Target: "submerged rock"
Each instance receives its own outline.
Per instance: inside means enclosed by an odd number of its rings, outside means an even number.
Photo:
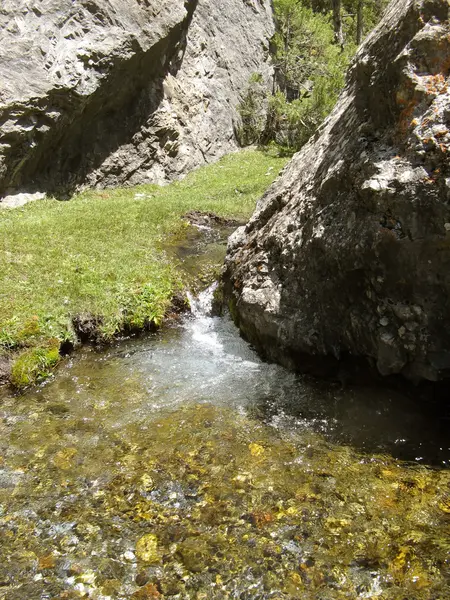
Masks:
[[[147,534],[138,540],[136,547],[136,555],[140,561],[146,564],[151,564],[159,562],[161,559],[160,554],[158,548],[158,540],[156,536],[152,534]]]
[[[206,0],[84,0],[77,2],[70,0],[4,0],[0,13],[0,195],[16,192],[48,192],[65,195],[82,185],[101,186],[161,182],[173,179],[236,148],[234,129],[238,116],[236,108],[252,74],[259,71],[268,82],[272,72],[268,62],[270,38],[274,27],[270,0],[221,0],[217,3]]]
[[[226,262],[225,289],[234,316],[245,336],[270,358],[301,370],[332,369],[345,357],[363,357],[383,375],[400,373],[413,380],[436,380],[450,375],[450,269],[450,161],[450,96],[448,86],[450,55],[449,3],[445,0],[394,0],[381,23],[360,50],[349,74],[347,86],[335,109],[314,138],[298,153],[261,201],[247,226],[238,230],[230,240]]]

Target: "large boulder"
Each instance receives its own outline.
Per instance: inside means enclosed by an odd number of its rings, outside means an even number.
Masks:
[[[213,160],[236,148],[234,129],[238,119],[237,106],[252,74],[257,71],[270,80],[269,40],[274,30],[271,0],[76,0],[3,0],[0,10],[0,197],[15,192],[36,192],[69,193],[81,185],[107,186],[165,181],[181,176],[192,168]]]
[[[450,375],[450,100],[449,87],[450,50],[449,5],[447,0],[393,0],[383,20],[361,48],[349,74],[347,85],[334,111],[317,134],[292,161],[259,203],[249,223],[231,238],[226,261],[225,290],[233,314],[245,336],[267,356],[301,370],[332,369],[344,360],[367,362],[383,375],[400,374],[414,380],[436,380]]]

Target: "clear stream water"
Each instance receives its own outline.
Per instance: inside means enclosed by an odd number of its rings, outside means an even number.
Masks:
[[[448,600],[450,596],[450,487],[448,423],[433,418],[400,393],[374,389],[342,389],[336,385],[313,382],[262,361],[242,339],[229,319],[208,316],[210,289],[192,302],[192,313],[157,334],[123,341],[104,350],[86,349],[67,362],[52,381],[20,396],[0,395],[0,599],[12,600],[92,598],[97,600],[170,598],[189,599],[306,599]],[[215,258],[221,240],[209,239]],[[196,254],[183,249],[184,258]]]

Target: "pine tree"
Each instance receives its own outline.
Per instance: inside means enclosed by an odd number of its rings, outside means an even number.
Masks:
[[[267,99],[264,85],[256,73],[249,83],[248,93],[243,99],[239,109],[242,121],[239,137],[242,143],[267,143],[274,141],[288,152],[296,151],[305,143],[332,109],[345,80],[346,69],[359,44],[379,20],[389,0],[274,0],[277,28],[273,41],[276,78],[273,94]]]
[[[358,0],[357,9],[357,17],[356,38],[356,42],[358,46],[361,44],[363,38],[364,24],[364,0]]]
[[[343,50],[344,44],[344,38],[342,26],[341,5],[341,0],[332,0],[333,15],[334,35],[335,43],[341,47],[341,50]]]

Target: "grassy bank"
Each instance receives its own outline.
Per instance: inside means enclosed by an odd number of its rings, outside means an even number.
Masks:
[[[273,180],[286,161],[260,152],[247,151],[227,156],[217,164],[201,168],[182,181],[164,187],[148,186],[111,190],[86,192],[65,203],[50,199],[30,204],[21,209],[0,211],[0,356],[13,356],[11,381],[20,388],[46,376],[59,361],[59,351],[63,342],[77,343],[74,321],[81,328],[94,324],[97,336],[107,341],[122,330],[143,328],[150,323],[159,324],[163,318],[174,294],[183,284],[175,259],[168,256],[161,248],[162,242],[181,232],[184,225],[180,217],[189,210],[210,211],[227,218],[246,219],[251,213],[258,198]]]

